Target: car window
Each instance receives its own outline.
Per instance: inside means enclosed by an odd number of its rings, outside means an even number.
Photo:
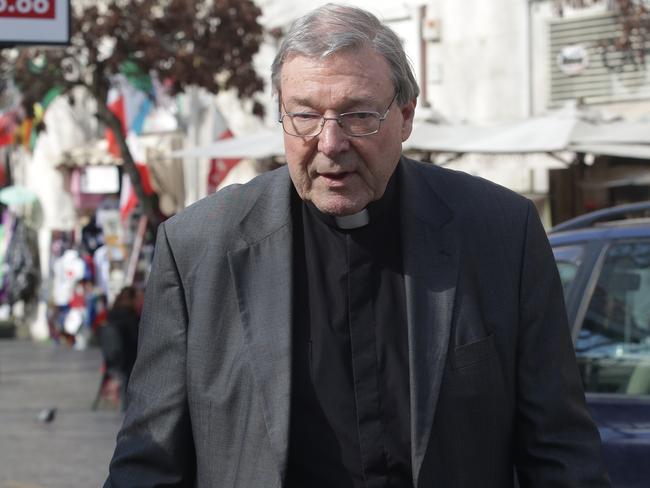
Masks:
[[[650,240],[618,243],[609,247],[581,327],[576,343],[576,350],[585,388],[589,392],[632,394],[650,394]]]
[[[580,245],[572,245],[568,246],[562,246],[554,247],[553,250],[561,281],[564,293],[565,300],[566,300],[573,285],[576,274],[581,262],[584,249],[584,246]]]

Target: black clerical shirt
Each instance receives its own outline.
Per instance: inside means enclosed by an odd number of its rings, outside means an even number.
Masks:
[[[347,488],[412,487],[410,452],[408,342],[399,225],[399,215],[396,176],[392,177],[384,197],[369,205],[370,223],[360,229],[340,230],[332,217],[322,214],[310,203],[301,202],[296,196],[293,208],[294,238],[294,297],[292,387],[289,455],[285,487],[290,488]]]

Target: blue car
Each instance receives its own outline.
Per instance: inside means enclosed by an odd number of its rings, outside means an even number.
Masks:
[[[599,428],[603,442],[605,460],[614,486],[618,488],[650,488],[650,217],[650,201],[607,209],[573,219],[551,229],[549,236],[562,282],[567,310],[579,366],[590,410]]]

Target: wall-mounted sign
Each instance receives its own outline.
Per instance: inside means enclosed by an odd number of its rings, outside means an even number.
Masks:
[[[16,45],[21,44],[68,44],[70,37],[70,0],[0,0],[0,44]]]
[[[572,76],[580,74],[588,67],[589,61],[589,55],[587,49],[581,45],[569,45],[561,49],[557,57],[557,64],[561,72],[567,75]]]
[[[88,194],[114,194],[119,192],[119,182],[120,184],[119,172],[116,166],[110,165],[104,166],[89,166],[85,167],[81,179],[81,193]]]

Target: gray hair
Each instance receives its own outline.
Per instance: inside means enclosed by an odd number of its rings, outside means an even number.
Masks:
[[[323,58],[346,49],[359,49],[365,46],[370,46],[387,61],[398,97],[398,104],[404,104],[416,98],[419,94],[419,88],[412,72],[412,68],[398,36],[375,16],[369,12],[355,7],[334,4],[330,3],[318,8],[294,21],[281,45],[272,65],[272,82],[275,92],[280,93],[280,80],[282,67],[288,56],[295,54],[311,57]]]

